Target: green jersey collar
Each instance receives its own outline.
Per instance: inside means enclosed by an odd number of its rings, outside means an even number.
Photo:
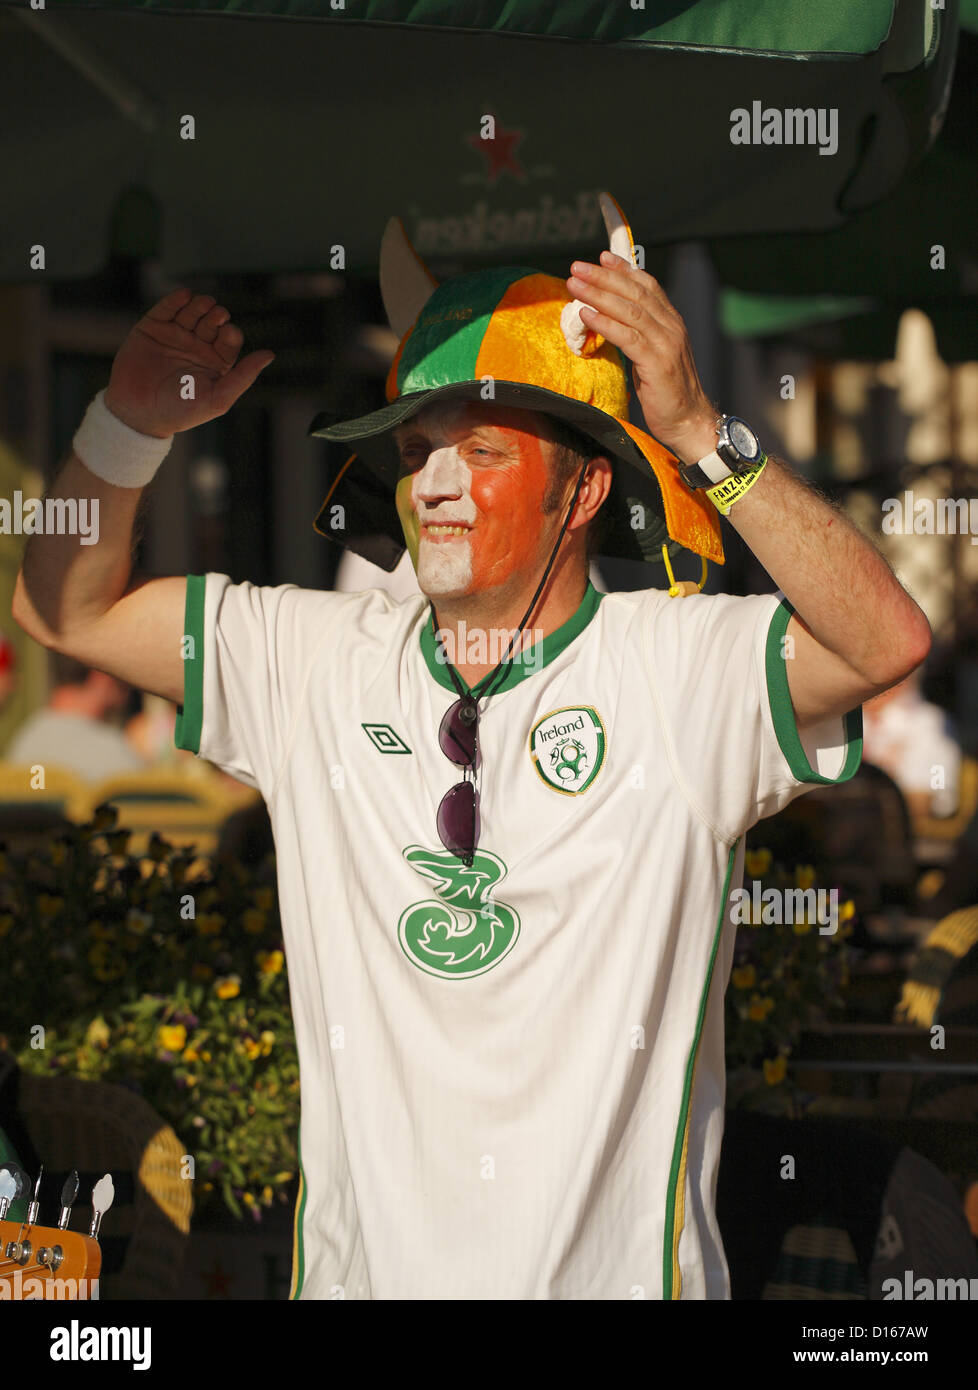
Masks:
[[[589,579],[584,596],[576,612],[561,626],[538,643],[522,651],[522,638],[501,679],[498,675],[493,681],[492,693],[497,694],[512,688],[554,660],[585,628],[594,616],[604,595],[595,589]],[[438,684],[451,691],[457,693],[446,662],[435,639],[433,617],[429,606],[428,616],[422,627],[420,638],[421,650],[430,673]],[[468,683],[455,671],[462,688],[467,693],[471,693]]]

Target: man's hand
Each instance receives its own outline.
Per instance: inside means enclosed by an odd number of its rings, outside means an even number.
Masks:
[[[208,295],[195,295],[185,286],[165,296],[138,321],[116,354],[104,400],[108,408],[124,423],[142,433],[164,438],[204,423],[226,413],[276,355],[270,351],[255,351],[237,363],[243,340],[242,331],[230,322],[230,312]],[[182,380],[188,375],[194,378],[194,399],[184,399]]]
[[[699,380],[685,324],[656,279],[606,250],[599,266],[575,260],[567,285],[570,292],[587,306],[580,314],[587,327],[601,334],[632,361],[634,385],[649,432],[683,461],[693,464],[716,448],[716,413]]]

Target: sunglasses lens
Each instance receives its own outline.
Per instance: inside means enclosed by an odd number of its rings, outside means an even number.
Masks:
[[[470,782],[463,782],[450,789],[443,798],[438,808],[437,825],[439,835],[444,847],[471,866],[479,834],[479,800],[475,785]]]
[[[444,715],[439,730],[439,742],[442,752],[456,765],[464,767],[475,766],[477,730],[477,708],[475,700],[464,698],[455,702]]]

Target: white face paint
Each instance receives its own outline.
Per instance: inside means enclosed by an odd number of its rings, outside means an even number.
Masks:
[[[437,527],[458,525],[473,526],[476,520],[476,507],[471,495],[471,471],[455,445],[447,445],[433,450],[412,480],[412,499],[420,527],[417,572],[419,586],[425,595],[432,598],[467,592],[472,583],[472,546],[469,534],[457,535],[437,531]]]

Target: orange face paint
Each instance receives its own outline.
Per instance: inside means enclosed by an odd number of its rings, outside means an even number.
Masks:
[[[539,423],[527,412],[473,402],[424,411],[397,431],[402,457],[402,476],[396,492],[397,509],[422,590],[430,596],[457,596],[503,588],[515,580],[521,586],[537,578],[553,536],[541,506],[549,482],[549,469],[543,437],[536,432]],[[462,528],[459,535],[440,527]]]

